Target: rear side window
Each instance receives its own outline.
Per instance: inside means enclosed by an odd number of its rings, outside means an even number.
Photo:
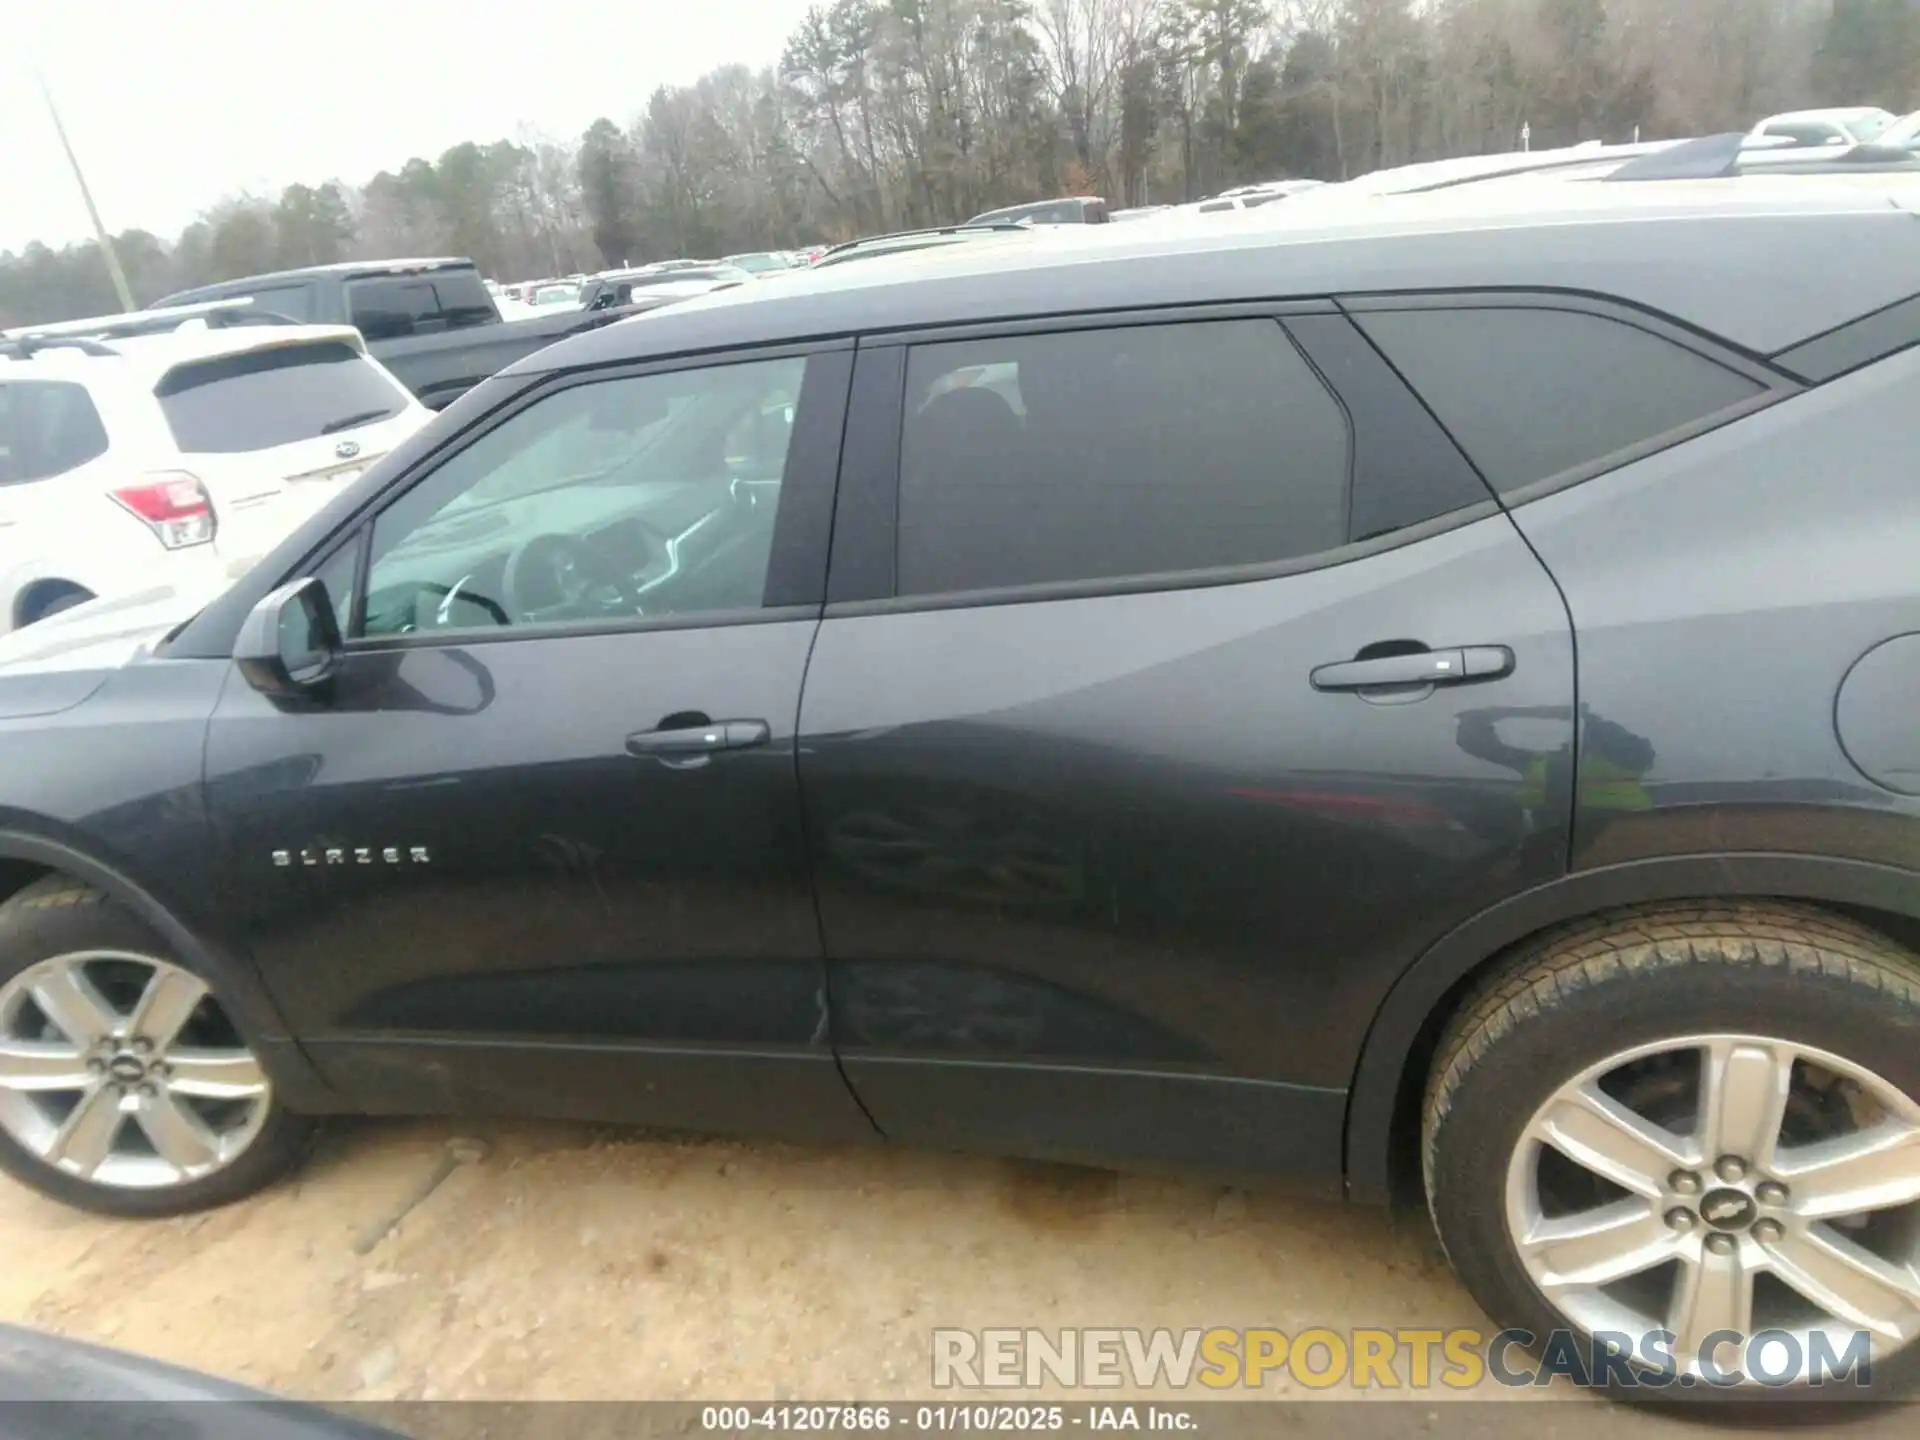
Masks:
[[[347,287],[350,320],[369,340],[438,332],[493,322],[497,312],[479,276],[469,269],[421,274],[374,277],[352,281]]]
[[[906,410],[901,442],[896,581],[899,594],[915,595],[1182,572],[1287,560],[1338,547],[1346,538],[1350,438],[1344,412],[1275,320],[1251,319],[1014,336],[916,347],[908,358]]]
[[[105,455],[109,440],[92,398],[82,386],[70,382],[0,382],[0,485],[47,479],[69,471]]]
[[[1503,493],[1604,460],[1749,401],[1765,390],[1760,383],[1645,329],[1601,315],[1541,308],[1459,308],[1360,313],[1353,317],[1418,393],[1493,487]]]
[[[396,416],[406,407],[406,396],[378,369],[347,344],[327,342],[229,355],[175,367],[154,389],[176,441],[184,453],[233,453],[261,450],[347,431]]]

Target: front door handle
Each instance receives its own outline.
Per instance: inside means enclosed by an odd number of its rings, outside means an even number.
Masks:
[[[1513,672],[1514,654],[1504,646],[1478,646],[1386,656],[1323,665],[1311,671],[1310,680],[1315,689],[1323,691],[1361,691],[1379,688],[1470,683],[1501,678]]]
[[[692,768],[705,763],[708,756],[719,751],[752,748],[769,743],[772,729],[765,720],[739,720],[713,721],[700,717],[689,717],[690,723],[679,723],[629,735],[625,743],[627,752],[637,757],[657,758],[677,768]]]

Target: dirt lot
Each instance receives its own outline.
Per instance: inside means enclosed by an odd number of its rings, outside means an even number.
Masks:
[[[85,1217],[0,1180],[0,1317],[157,1355],[295,1395],[327,1400],[473,1398],[879,1399],[929,1397],[932,1326],[1484,1326],[1418,1218],[1160,1179],[877,1148],[825,1150],[680,1139],[548,1124],[455,1126],[426,1123],[334,1125],[298,1180],[245,1205],[182,1220],[130,1224]],[[1569,1434],[1611,1433],[1614,1408],[1575,1395],[1552,1430]],[[408,1208],[460,1140],[485,1148]],[[1399,1409],[1430,1419],[1434,1394]]]

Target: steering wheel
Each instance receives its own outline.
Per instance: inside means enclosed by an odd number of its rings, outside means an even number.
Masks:
[[[615,572],[592,547],[572,536],[550,533],[531,537],[514,547],[506,560],[502,584],[504,604],[519,624],[532,624],[642,613],[640,601],[629,579]]]

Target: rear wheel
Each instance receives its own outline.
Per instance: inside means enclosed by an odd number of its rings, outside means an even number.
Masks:
[[[1636,1362],[1612,1378],[1643,1396],[1751,1399],[1813,1393],[1812,1367],[1868,1359],[1876,1395],[1909,1387],[1920,1337],[1920,997],[1920,963],[1880,935],[1819,911],[1772,905],[1633,912],[1595,919],[1548,937],[1468,1001],[1443,1041],[1426,1096],[1423,1161],[1430,1208],[1450,1260],[1491,1317],[1541,1339],[1566,1330],[1590,1380],[1608,1381],[1596,1348],[1625,1346]]]
[[[20,605],[17,625],[21,628],[77,606],[95,598],[91,591],[64,581],[40,585],[31,592]]]
[[[209,984],[130,914],[99,892],[62,876],[37,882],[0,907],[0,1166],[36,1189],[77,1206],[119,1215],[167,1215],[224,1203],[266,1185],[297,1161],[310,1127],[281,1109],[256,1055]]]

